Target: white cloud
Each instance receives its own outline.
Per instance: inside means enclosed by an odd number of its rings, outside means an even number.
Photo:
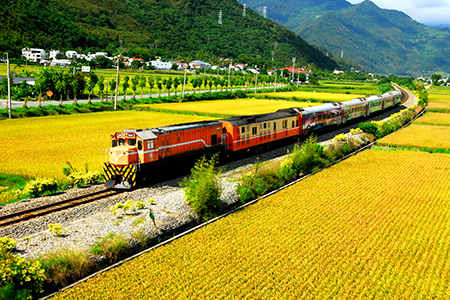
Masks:
[[[450,26],[450,0],[398,0],[394,1],[390,0],[372,0],[376,5],[382,8],[400,10],[407,14],[417,21],[431,26],[436,25],[445,25]],[[356,4],[362,2],[362,0],[346,0],[351,3]]]

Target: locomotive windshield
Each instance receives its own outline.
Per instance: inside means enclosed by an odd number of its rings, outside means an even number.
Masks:
[[[112,147],[116,147],[117,145],[117,140],[112,140]]]
[[[126,139],[119,139],[119,145],[122,146],[126,145],[125,140]]]
[[[128,141],[128,145],[131,146],[136,146],[136,139],[129,139]]]

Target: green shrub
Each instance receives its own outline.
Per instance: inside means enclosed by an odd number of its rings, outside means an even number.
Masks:
[[[90,171],[86,173],[78,172],[73,172],[69,173],[68,178],[68,183],[71,185],[76,186],[88,184],[95,184],[100,183],[104,180],[103,173],[100,171]]]
[[[62,225],[60,224],[54,224],[50,223],[49,225],[48,223],[48,230],[49,232],[53,232],[58,237],[62,235],[62,232],[67,230],[66,228],[62,228]]]
[[[220,176],[221,172],[215,170],[215,166],[218,160],[218,155],[216,154],[208,161],[204,155],[191,170],[191,174],[189,178],[185,178],[180,184],[180,187],[185,188],[186,202],[193,208],[194,212],[198,213],[205,221],[215,217],[220,213],[222,208],[220,199],[222,191],[222,188],[220,180]]]
[[[70,283],[88,275],[94,269],[94,264],[87,252],[79,250],[78,251],[70,250],[63,250],[53,253],[49,253],[37,259],[44,271],[48,281],[57,286],[64,286]]]
[[[373,134],[377,139],[382,137],[383,136],[383,132],[381,130],[378,125],[372,122],[364,122],[359,124],[359,128],[363,131],[367,133]]]
[[[112,262],[117,260],[125,254],[128,248],[128,245],[125,237],[118,235],[114,233],[110,233],[100,241],[95,242],[93,246],[89,252],[95,255],[100,255],[105,256],[108,260]]]
[[[31,299],[31,294],[42,292],[42,288],[45,278],[44,272],[39,261],[29,261],[24,258],[12,254],[12,252],[15,248],[16,241],[5,237],[1,239],[0,258],[1,281],[0,282],[0,299]]]
[[[52,179],[37,179],[32,181],[31,181],[26,185],[24,189],[20,191],[20,190],[16,191],[16,198],[27,197],[35,197],[43,195],[45,193],[50,192],[54,192],[56,191],[58,187],[58,183],[56,180]]]
[[[316,137],[310,136],[301,147],[295,144],[291,156],[290,156],[293,162],[293,168],[296,174],[304,173],[302,174],[309,174],[316,171],[325,166],[329,163],[329,158],[325,152],[323,146],[317,143]]]

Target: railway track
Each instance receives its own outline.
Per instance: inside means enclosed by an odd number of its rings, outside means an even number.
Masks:
[[[0,217],[0,228],[1,228],[46,215],[64,210],[99,200],[111,197],[119,194],[125,192],[118,190],[119,191],[107,189],[76,197],[36,207],[29,209],[19,211],[9,214]]]

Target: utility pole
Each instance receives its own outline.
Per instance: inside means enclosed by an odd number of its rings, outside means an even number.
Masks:
[[[257,92],[258,75],[258,73],[256,73],[256,77],[255,88],[255,96]]]
[[[8,98],[7,102],[8,110],[8,118],[11,119],[12,119],[11,108],[11,95],[10,78],[10,70],[9,57],[8,53],[4,53],[6,54],[7,62],[7,80]]]
[[[106,104],[108,101],[108,76],[106,76]]]
[[[277,70],[275,67],[275,80],[274,93],[276,92],[277,82]]]
[[[294,80],[294,75],[295,67],[296,57],[293,57],[292,59],[293,63],[292,78],[293,82]]]
[[[186,80],[187,72],[187,64],[185,64],[185,68],[184,79],[183,83],[182,96],[182,101],[184,101],[185,89]]]
[[[232,61],[230,61],[229,69],[229,73],[227,85],[227,91],[228,91],[230,83],[230,77],[231,73]]]
[[[117,61],[117,69],[116,82],[115,99],[114,106],[114,110],[117,110],[117,99],[118,95],[119,79],[119,66],[120,56],[118,56]]]

